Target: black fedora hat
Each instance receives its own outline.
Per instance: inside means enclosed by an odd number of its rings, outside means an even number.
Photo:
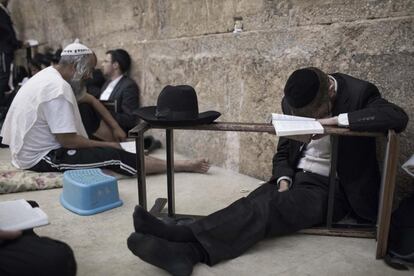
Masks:
[[[197,96],[193,87],[186,85],[180,85],[174,86],[168,85],[162,89],[162,90],[158,97],[157,106],[142,107],[137,111],[137,115],[144,120],[151,124],[158,125],[184,126],[187,125],[206,124],[211,123],[221,115],[218,111],[208,111],[199,113]]]

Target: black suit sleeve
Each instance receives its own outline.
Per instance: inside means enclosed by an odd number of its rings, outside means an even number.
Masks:
[[[137,121],[137,116],[134,114],[139,107],[139,90],[138,86],[134,81],[130,81],[122,90],[122,95],[119,100],[122,102],[116,104],[119,106],[117,113],[113,113],[114,117],[120,125],[124,130],[128,130],[132,128],[136,125]]]
[[[360,94],[358,106],[363,108],[355,111],[353,111],[348,113],[349,127],[351,130],[358,131],[377,131],[384,132],[389,129],[393,129],[397,132],[401,132],[406,128],[408,121],[408,117],[404,110],[396,105],[382,98],[376,86],[370,83],[368,83],[365,91]]]
[[[294,174],[294,169],[290,161],[292,158],[291,154],[292,152],[292,143],[296,142],[284,137],[280,137],[278,142],[277,151],[272,160],[272,173],[271,182],[272,180],[276,181],[279,177],[286,176],[293,178]],[[282,109],[284,114],[290,114],[287,107],[282,99]]]
[[[18,40],[17,41],[16,35],[13,28],[12,22],[10,17],[6,12],[1,9],[0,10],[0,51],[8,52],[12,52],[16,49],[20,48],[22,46],[22,42]]]

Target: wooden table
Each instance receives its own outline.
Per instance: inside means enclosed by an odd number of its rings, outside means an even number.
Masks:
[[[387,133],[367,132],[359,132],[351,131],[345,128],[329,127],[325,127],[325,132],[331,135],[331,144],[332,150],[329,186],[328,208],[327,212],[326,227],[322,227],[306,229],[299,232],[311,234],[357,237],[376,238],[377,240],[376,258],[383,258],[386,253],[395,185],[395,180],[397,169],[399,146],[399,140],[395,132],[391,130]],[[384,157],[384,165],[382,173],[379,210],[377,224],[370,226],[364,225],[334,224],[332,220],[334,201],[336,168],[337,162],[337,154],[338,136],[354,136],[385,137],[387,141]],[[154,206],[150,211],[154,214],[160,216],[162,215],[161,211],[167,202],[169,217],[198,217],[193,215],[181,215],[175,213],[174,169],[174,143],[173,130],[228,131],[269,133],[276,136],[274,128],[271,124],[249,123],[242,123],[220,122],[203,125],[186,126],[176,127],[152,126],[145,122],[139,124],[129,131],[129,137],[136,138],[138,197],[138,202],[143,208],[147,209],[146,187],[144,157],[144,146],[143,139],[145,131],[152,129],[166,129],[166,150],[167,172],[167,195],[168,199],[157,199]]]

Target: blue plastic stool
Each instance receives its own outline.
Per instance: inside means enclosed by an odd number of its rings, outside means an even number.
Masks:
[[[99,169],[84,169],[80,170],[70,170],[64,172],[63,181],[63,190],[60,199],[61,204],[67,209],[80,215],[90,215],[105,211],[122,205],[123,204],[119,197],[117,182],[116,178],[105,174]]]

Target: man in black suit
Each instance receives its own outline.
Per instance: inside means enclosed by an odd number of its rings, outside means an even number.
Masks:
[[[262,185],[246,197],[238,200],[229,206],[189,225],[168,225],[155,218],[139,206],[135,207],[134,218],[135,232],[128,238],[128,247],[138,257],[175,275],[190,275],[195,264],[201,262],[212,265],[224,260],[237,257],[258,242],[266,238],[292,233],[299,230],[323,223],[326,217],[328,192],[328,178],[330,163],[330,143],[329,136],[317,136],[305,143],[285,138],[279,138],[278,150],[273,159],[273,176],[267,183]],[[384,132],[390,129],[400,132],[404,130],[409,118],[402,109],[382,98],[376,86],[368,82],[340,73],[328,75],[316,68],[311,67],[297,70],[291,74],[285,86],[282,107],[284,113],[294,115],[315,117],[324,125],[332,125],[345,127],[355,131],[379,131]],[[380,175],[376,156],[375,139],[370,137],[352,137],[340,136],[338,144],[337,184],[334,217],[335,222],[351,213],[359,219],[375,222],[377,216],[378,196],[380,181]]]
[[[137,124],[137,117],[134,112],[139,108],[139,88],[136,82],[127,75],[130,69],[131,63],[131,59],[127,51],[120,49],[106,51],[106,56],[102,64],[104,74],[109,80],[103,85],[100,100],[105,101],[116,102],[116,107],[111,113],[121,127],[127,132]]]
[[[111,115],[124,132],[126,133],[137,124],[137,117],[134,112],[139,108],[139,88],[135,81],[126,75],[131,67],[131,59],[127,51],[120,49],[107,51],[102,65],[103,73],[108,79],[102,87],[100,95],[98,97],[101,102],[106,104]],[[112,128],[105,121],[101,119],[101,114],[94,109],[90,104],[81,104],[79,106],[83,122],[86,130],[89,136],[94,136],[102,140],[109,141],[116,140],[117,137],[114,137]]]
[[[10,91],[11,89],[9,86],[10,71],[10,67],[14,57],[14,51],[22,46],[22,42],[17,39],[16,36],[11,19],[9,9],[8,11],[7,7],[9,0],[0,0],[0,105],[5,105],[5,93]]]

